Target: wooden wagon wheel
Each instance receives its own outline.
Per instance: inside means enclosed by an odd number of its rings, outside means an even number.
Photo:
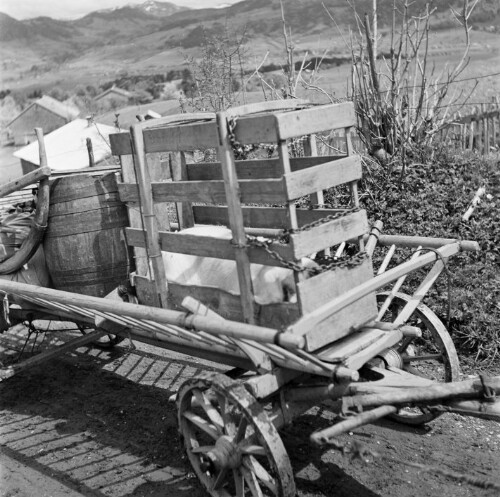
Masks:
[[[398,345],[389,351],[400,359],[403,365],[402,369],[412,374],[440,382],[450,382],[459,380],[460,374],[459,359],[453,342],[445,326],[435,313],[424,304],[420,304],[406,323],[419,327],[422,331],[422,338],[411,337],[403,339]],[[393,419],[406,424],[417,425],[427,423],[440,415],[423,408],[405,408],[400,410],[398,414],[392,415]],[[392,302],[386,317],[396,316],[401,308],[409,302],[411,297],[402,293],[397,293]],[[376,296],[379,303],[383,303],[389,293],[382,292]]]
[[[214,497],[244,496],[255,497],[261,496],[288,497],[295,495],[295,487],[292,469],[286,450],[274,426],[258,401],[240,384],[221,374],[204,374],[186,381],[178,391],[178,419],[181,436],[190,462],[197,476],[207,491]]]

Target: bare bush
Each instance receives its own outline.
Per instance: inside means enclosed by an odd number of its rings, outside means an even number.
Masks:
[[[397,162],[402,165],[403,175],[408,161],[416,158],[432,143],[435,136],[452,118],[450,108],[458,103],[465,104],[473,91],[465,94],[453,85],[467,66],[470,46],[470,29],[469,20],[478,0],[464,0],[460,12],[453,11],[454,18],[464,29],[464,49],[460,60],[452,67],[446,66],[439,73],[429,61],[429,34],[433,13],[428,4],[421,16],[410,15],[411,0],[393,1],[393,13],[388,54],[377,57],[368,17],[361,19],[357,16],[359,35],[357,42],[351,41],[352,59],[352,90],[351,97],[355,102],[361,136],[369,152],[384,165],[390,168]]]

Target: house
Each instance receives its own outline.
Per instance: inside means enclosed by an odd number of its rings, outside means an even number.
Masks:
[[[107,90],[101,93],[94,97],[94,103],[99,109],[104,110],[117,109],[128,105],[130,100],[133,96],[133,94],[127,91],[117,87],[112,87]]]
[[[43,129],[44,133],[49,133],[68,123],[77,117],[80,112],[77,108],[61,102],[49,96],[42,96],[41,98],[34,101],[7,125],[8,130],[14,141],[14,145],[24,145],[32,142],[36,140],[36,136],[34,128],[38,127]]]
[[[109,134],[121,132],[115,127],[97,123],[90,119],[77,119],[45,136],[44,141],[47,157],[47,163],[54,173],[61,172],[75,171],[84,168],[102,166],[109,164],[114,164],[114,159],[111,154],[111,149],[109,143]],[[38,142],[34,142],[16,151],[13,155],[21,160],[23,175],[40,167]]]

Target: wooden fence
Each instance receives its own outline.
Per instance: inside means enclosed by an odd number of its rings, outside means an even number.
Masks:
[[[463,116],[458,116],[438,133],[437,137],[443,145],[462,150],[474,150],[482,154],[486,154],[500,151],[500,105],[497,96],[490,104],[482,104],[474,109],[470,114]]]

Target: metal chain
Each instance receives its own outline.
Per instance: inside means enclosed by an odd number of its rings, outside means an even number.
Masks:
[[[350,214],[360,211],[360,207],[356,206],[351,208],[341,210],[337,212],[316,220],[299,228],[291,229],[285,229],[283,237],[285,239],[291,234],[306,231],[326,223],[334,220],[339,219]]]
[[[368,257],[367,252],[361,251],[351,256],[335,257],[323,258],[324,261],[329,261],[325,264],[320,264],[315,268],[307,267],[299,263],[292,261],[286,259],[277,252],[271,249],[272,240],[268,239],[262,239],[248,235],[246,235],[248,245],[264,249],[272,258],[280,262],[282,266],[297,272],[308,272],[312,275],[314,275],[339,268],[353,268],[361,265]]]

